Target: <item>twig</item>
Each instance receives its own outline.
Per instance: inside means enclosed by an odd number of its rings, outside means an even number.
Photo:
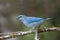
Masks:
[[[23,31],[13,32],[6,35],[0,36],[0,40],[11,38],[13,38],[18,36],[27,35],[35,32],[35,30],[31,30],[29,31],[21,32]],[[39,28],[38,33],[42,32],[53,31],[60,31],[60,28],[58,27],[55,27],[51,28],[46,28],[40,29]],[[2,32],[1,34],[3,34]]]

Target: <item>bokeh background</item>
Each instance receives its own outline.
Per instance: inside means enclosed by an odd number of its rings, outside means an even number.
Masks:
[[[40,28],[47,27],[55,27],[53,26],[59,27],[60,25],[60,0],[0,0],[0,33],[8,33],[18,31],[28,31],[30,28],[25,27],[23,23],[17,20],[16,19],[17,16],[21,14],[29,16],[41,17],[46,18],[47,17],[54,18],[51,20],[49,20],[43,23]],[[60,40],[60,32],[51,31],[49,32],[44,32],[39,34],[40,36],[41,40]],[[4,39],[7,40],[34,40],[34,34],[31,34],[27,35],[14,38],[8,39]]]

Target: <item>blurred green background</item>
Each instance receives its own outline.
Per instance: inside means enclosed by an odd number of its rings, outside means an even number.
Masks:
[[[0,7],[1,7],[1,5],[4,5],[2,6],[2,9],[0,9],[0,31],[1,33],[10,33],[10,32],[15,32],[15,31],[28,31],[30,28],[25,27],[23,23],[17,20],[16,19],[17,16],[21,14],[23,14],[23,15],[27,15],[27,16],[43,17],[43,18],[50,17],[50,18],[53,18],[52,20],[49,20],[43,23],[40,28],[43,28],[43,27],[52,27],[55,26],[57,27],[60,26],[60,0],[0,0]],[[50,32],[43,32],[39,34],[41,39],[41,40],[60,40],[60,32],[50,31]],[[6,40],[34,40],[34,34],[29,34],[29,35],[21,36],[16,38],[12,38],[12,39],[6,39]],[[8,9],[6,5],[6,2],[8,4]],[[4,9],[5,7],[6,9]],[[9,4],[8,3],[9,3]],[[2,9],[3,9],[3,10]],[[2,10],[2,11],[1,11]]]

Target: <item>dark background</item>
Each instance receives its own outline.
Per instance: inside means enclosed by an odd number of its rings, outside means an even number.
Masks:
[[[21,14],[23,14],[23,15],[27,15],[27,16],[43,17],[43,18],[47,18],[47,17],[53,18],[52,20],[49,20],[45,22],[41,26],[42,29],[43,27],[53,27],[53,26],[59,27],[60,26],[60,0],[0,0],[0,8],[1,6],[3,7],[2,9],[0,9],[0,31],[1,33],[10,33],[10,32],[15,32],[15,31],[26,31],[29,30],[30,28],[25,27],[24,24],[17,20],[16,20],[16,17]],[[43,32],[43,33],[38,34],[40,35],[41,40],[60,40],[60,32],[54,32],[54,31],[50,31],[50,32]],[[34,40],[34,34],[29,34],[29,35],[21,36],[16,38],[8,39],[7,40]],[[8,7],[5,5],[8,4]],[[5,10],[4,8],[6,8]],[[3,6],[2,5],[3,5]],[[3,9],[3,10],[2,9]]]

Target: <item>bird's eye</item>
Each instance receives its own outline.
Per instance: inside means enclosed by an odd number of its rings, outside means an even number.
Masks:
[[[17,20],[21,18],[23,16],[18,17],[16,18]]]
[[[23,16],[18,17],[21,18]]]

